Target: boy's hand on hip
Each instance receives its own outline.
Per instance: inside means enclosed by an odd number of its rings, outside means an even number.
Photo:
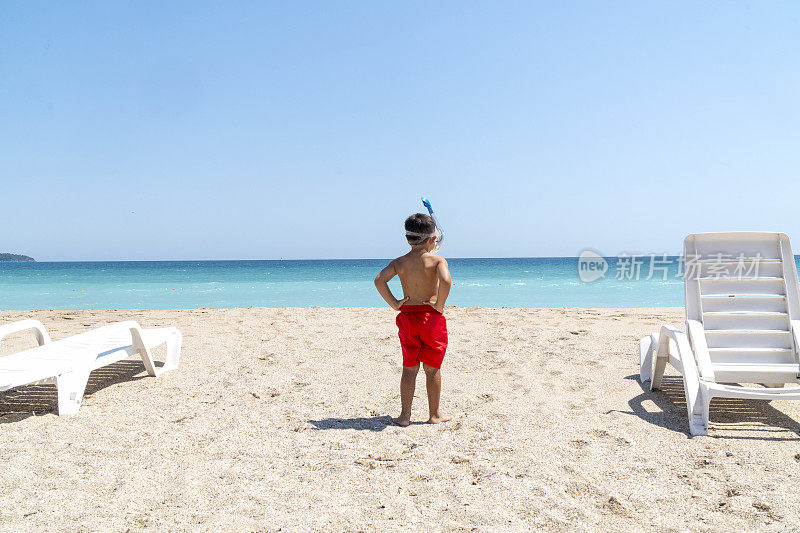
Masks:
[[[433,303],[430,301],[426,301],[422,303],[430,306],[440,313],[443,313],[444,307],[444,305],[439,305],[437,301],[437,303]]]
[[[407,296],[401,300],[397,300],[396,304],[392,306],[394,310],[399,311],[400,309],[405,303],[407,301],[411,298]]]

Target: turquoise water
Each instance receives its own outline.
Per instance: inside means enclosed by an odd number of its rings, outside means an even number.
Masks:
[[[169,309],[254,307],[364,307],[385,305],[373,286],[374,275],[387,264],[387,260],[311,260],[305,261],[76,262],[0,263],[0,310],[72,309]],[[682,282],[676,261],[669,269],[665,281],[661,272],[647,281],[648,263],[642,265],[640,279],[617,279],[617,260],[609,257],[609,269],[605,277],[591,283],[584,283],[578,277],[577,258],[448,259],[454,283],[448,304],[459,306],[505,307],[608,307],[683,306]],[[391,285],[396,295],[401,295],[397,279]]]

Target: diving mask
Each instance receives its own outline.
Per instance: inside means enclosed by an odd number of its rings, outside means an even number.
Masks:
[[[406,231],[407,235],[412,236],[416,236],[422,238],[436,237],[434,247],[431,251],[436,254],[439,250],[444,237],[443,230],[434,213],[431,203],[426,197],[422,197],[421,200],[423,204],[427,209],[435,225],[435,229],[433,233],[425,235]]]

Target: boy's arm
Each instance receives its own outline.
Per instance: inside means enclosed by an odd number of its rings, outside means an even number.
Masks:
[[[406,297],[401,300],[397,300],[392,293],[387,283],[397,274],[394,262],[393,260],[389,265],[382,270],[376,277],[374,281],[376,287],[378,291],[383,298],[393,309],[398,310],[410,297]]]
[[[444,309],[446,300],[449,294],[451,286],[451,277],[448,265],[445,259],[441,257],[441,261],[437,264],[438,288],[436,302],[435,304],[429,301],[425,302],[441,313]]]

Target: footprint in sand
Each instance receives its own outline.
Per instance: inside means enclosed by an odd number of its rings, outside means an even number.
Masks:
[[[607,439],[612,442],[613,442],[619,446],[625,447],[630,446],[630,442],[626,439],[622,437],[617,437],[612,435],[608,432],[604,430],[596,430],[593,432],[597,437]]]

